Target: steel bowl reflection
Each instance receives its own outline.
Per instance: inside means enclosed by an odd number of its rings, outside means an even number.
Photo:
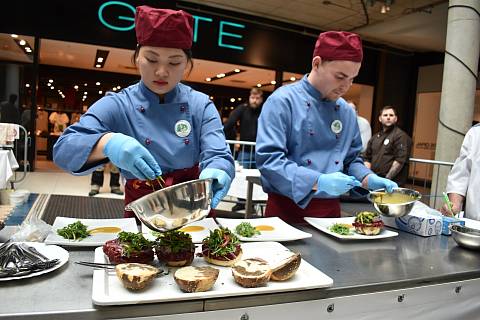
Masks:
[[[372,202],[375,208],[380,214],[388,217],[392,217],[396,218],[405,216],[411,211],[416,201],[421,200],[421,194],[417,191],[411,189],[403,188],[395,188],[392,193],[387,193],[384,189],[380,189],[373,191],[368,195],[368,199]]]
[[[141,221],[149,228],[156,231],[163,232],[179,228],[189,223],[202,219],[207,216],[211,209],[212,187],[212,179],[198,179],[174,185],[151,193],[131,202],[126,206],[126,210],[130,210],[134,212],[137,217]]]
[[[449,228],[451,231],[452,237],[456,242],[460,246],[471,249],[480,250],[480,230],[467,227],[458,225],[450,225]]]

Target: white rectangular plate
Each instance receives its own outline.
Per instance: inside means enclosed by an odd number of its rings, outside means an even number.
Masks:
[[[125,288],[117,277],[114,271],[99,269],[94,270],[93,277],[92,300],[96,305],[118,305],[175,301],[246,295],[280,292],[329,287],[333,285],[333,280],[322,272],[303,260],[295,275],[288,280],[283,282],[269,281],[266,286],[255,288],[244,288],[235,283],[230,268],[217,266],[206,263],[203,258],[195,257],[192,266],[203,266],[207,265],[220,269],[218,278],[213,287],[208,292],[186,293],[182,292],[174,280],[173,275],[177,268],[171,268],[168,275],[156,278],[150,286],[140,291],[131,291]],[[268,262],[273,264],[292,254],[290,250],[278,242],[264,242],[260,243],[242,243],[243,258],[260,257]],[[106,259],[101,248],[96,248],[95,253],[95,262],[106,263]],[[198,253],[201,248],[197,248]]]
[[[218,226],[212,218],[206,218],[201,220],[193,222],[179,229],[180,230],[190,234],[192,238],[193,243],[201,243],[203,239],[209,235],[211,230],[218,228]],[[145,238],[150,240],[154,240],[157,238],[153,234],[154,231],[150,229],[142,223],[142,232]],[[197,231],[188,231],[188,227],[200,227],[204,229]]]
[[[317,229],[330,235],[340,239],[351,240],[370,240],[394,237],[398,236],[398,232],[391,231],[384,228],[380,234],[372,236],[363,235],[358,233],[354,232],[350,235],[341,235],[333,232],[329,229],[332,225],[336,223],[349,224],[351,225],[354,221],[355,217],[335,218],[319,218],[305,217],[304,219],[310,224]]]
[[[289,241],[308,238],[312,236],[311,234],[300,230],[288,224],[278,217],[271,217],[267,218],[247,219],[235,219],[217,218],[217,221],[224,227],[228,228],[238,236],[241,241]],[[249,238],[238,235],[235,230],[236,226],[243,222],[249,222],[253,227],[262,226],[268,226],[273,227],[273,231],[261,231],[261,234]]]
[[[84,247],[93,246],[97,247],[102,245],[107,241],[117,238],[118,233],[96,233],[80,241],[67,239],[57,234],[57,230],[77,221],[80,221],[87,226],[87,230],[89,230],[100,227],[117,227],[121,229],[121,231],[138,233],[138,228],[134,218],[108,219],[83,219],[63,217],[56,217],[51,231],[47,237],[44,243],[66,246],[82,246]]]

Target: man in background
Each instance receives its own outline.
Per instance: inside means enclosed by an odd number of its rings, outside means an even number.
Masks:
[[[0,104],[0,121],[3,123],[12,123],[19,124],[20,120],[20,113],[18,109],[15,104],[17,100],[17,95],[15,94],[10,94],[8,101],[6,101]]]
[[[348,101],[348,104],[355,110],[357,117],[357,122],[359,127],[362,143],[362,148],[361,152],[362,154],[366,151],[368,143],[372,135],[372,132],[371,127],[369,122],[366,118],[359,116],[357,107],[353,101]]]
[[[238,120],[239,121],[240,141],[256,142],[257,124],[260,114],[263,101],[263,90],[256,88],[252,88],[250,92],[248,103],[244,103],[236,107],[232,112],[224,125],[224,130],[227,136],[233,130]],[[238,153],[237,160],[244,168],[252,169],[256,168],[255,159],[255,151],[254,147],[246,146],[240,146],[240,149]]]
[[[382,130],[374,135],[369,141],[367,147],[364,158],[365,165],[378,175],[397,182],[400,186],[406,184],[408,177],[408,163],[412,145],[412,140],[407,134],[396,125],[398,120],[397,113],[393,106],[384,106],[378,119],[382,125]]]

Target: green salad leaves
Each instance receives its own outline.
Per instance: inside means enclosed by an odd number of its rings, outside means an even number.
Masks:
[[[80,221],[77,221],[71,224],[70,224],[63,228],[57,230],[58,235],[59,235],[67,239],[76,240],[80,241],[90,236],[89,232],[87,230],[87,226],[85,225]]]
[[[235,231],[238,235],[249,238],[260,234],[260,231],[259,231],[248,222],[243,222],[236,226]]]

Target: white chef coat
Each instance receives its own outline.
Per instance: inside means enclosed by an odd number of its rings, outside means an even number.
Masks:
[[[362,148],[361,152],[365,152],[367,148],[368,143],[372,135],[372,132],[370,124],[366,118],[359,116],[357,116],[357,122],[359,127],[362,143]]]
[[[447,188],[447,193],[456,193],[466,197],[466,204],[464,209],[466,218],[480,220],[480,205],[475,205],[474,200],[476,196],[477,200],[480,193],[480,125],[474,125],[467,133],[463,142],[459,156],[456,160],[454,165],[448,177]]]

